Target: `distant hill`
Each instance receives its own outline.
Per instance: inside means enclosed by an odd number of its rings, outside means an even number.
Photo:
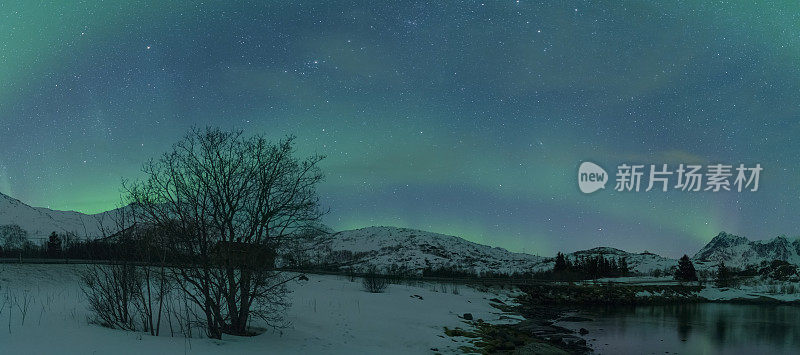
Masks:
[[[385,271],[393,269],[417,273],[427,269],[446,269],[477,274],[491,273],[502,274],[526,273],[553,269],[554,258],[514,252],[468,241],[460,237],[405,228],[387,227],[368,227],[333,233],[326,238],[308,241],[298,248],[303,251],[291,257],[313,263],[338,264],[341,268],[362,271],[373,266]],[[755,241],[721,231],[692,258],[699,269],[712,268],[722,261],[731,267],[743,268],[749,265],[758,265],[765,261],[782,260],[800,266],[800,239],[781,236],[769,240]],[[101,226],[104,222],[109,229],[113,211],[92,215],[71,211],[62,211],[30,206],[0,192],[0,225],[17,224],[28,232],[30,238],[45,238],[52,232],[72,232],[81,237],[98,237],[103,235]],[[632,253],[609,247],[598,247],[566,254],[572,260],[600,255],[617,259],[625,258],[632,271],[647,274],[656,269],[665,270],[676,266],[678,261],[651,253]]]
[[[543,271],[553,269],[554,258],[511,252],[502,248],[492,247],[468,241],[460,237],[404,228],[388,227],[369,227],[361,229],[342,231],[327,237],[325,242],[313,241],[307,244],[308,253],[302,256],[309,262],[316,264],[341,264],[344,270],[363,271],[373,266],[383,271],[388,271],[393,268],[418,273],[425,269],[449,269],[477,274],[486,273],[510,274]],[[678,261],[649,253],[635,254],[612,248],[601,247],[567,254],[570,259],[602,255],[608,258],[625,258],[633,272],[648,273],[655,269],[665,269],[675,266]]]
[[[473,243],[459,237],[404,228],[386,227],[370,227],[334,233],[327,242],[307,248],[313,253],[305,256],[317,262],[330,261],[343,262],[344,269],[364,270],[372,266],[385,270],[390,267],[419,272],[424,269],[448,268],[471,273],[489,272],[507,274],[552,270],[555,258],[511,252],[505,249]],[[751,265],[758,265],[765,261],[781,260],[800,265],[800,239],[777,237],[769,240],[757,241],[721,232],[691,258],[699,270],[715,268],[720,260],[733,267],[741,268]],[[677,266],[677,260],[648,252],[634,253],[610,247],[598,247],[566,254],[570,260],[594,257],[601,255],[607,258],[626,259],[631,271],[641,274],[648,274],[655,270],[667,270]]]
[[[451,269],[478,274],[487,272],[507,274],[518,272],[525,272],[539,268],[546,258],[528,254],[511,252],[502,248],[488,246],[468,241],[459,237],[411,229],[391,227],[370,227],[360,229],[337,232],[327,238],[325,242],[308,247],[309,251],[306,256],[311,263],[342,263],[343,269],[362,271],[373,266],[384,272],[393,268],[419,274],[425,269]]]
[[[613,258],[618,259],[625,258],[629,266],[630,270],[637,273],[648,274],[656,269],[661,270],[668,269],[677,265],[677,260],[664,257],[649,252],[639,253],[631,253],[619,249],[608,247],[598,247],[587,250],[579,251],[566,255],[572,259],[602,255],[607,258]]]

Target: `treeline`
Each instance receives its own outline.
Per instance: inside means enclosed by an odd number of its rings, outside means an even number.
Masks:
[[[443,266],[426,265],[418,269],[409,270],[396,264],[390,264],[380,268],[378,272],[387,277],[408,278],[420,277],[433,278],[452,278],[456,279],[473,278],[524,280],[577,280],[631,276],[631,272],[626,258],[622,257],[618,258],[602,255],[570,259],[562,253],[558,253],[552,270],[533,270],[520,272],[506,273],[488,270],[477,270],[471,267]],[[331,272],[355,272],[363,268],[362,264],[371,257],[370,252],[360,252],[356,253],[345,250],[334,251],[322,248],[311,253],[306,252],[295,255],[289,254],[282,255],[283,266],[290,269],[295,268],[301,270],[315,270]]]
[[[427,266],[421,270],[421,276],[425,277],[442,278],[475,278],[498,279],[524,280],[529,279],[538,279],[540,274],[539,272],[515,272],[510,274],[508,273],[494,272],[485,270],[478,272],[479,271],[460,269],[453,267],[437,267]]]
[[[146,233],[127,233],[121,232],[108,237],[98,238],[80,238],[75,233],[54,231],[46,238],[37,238],[33,240],[29,237],[27,232],[17,225],[0,225],[0,258],[41,259],[68,259],[102,261],[123,261],[151,263],[154,258],[165,259],[171,262],[177,262],[185,258],[177,255],[166,255],[163,251],[159,252],[158,247],[148,238],[154,231],[146,231]]]
[[[59,232],[54,231],[46,238],[35,241],[28,237],[28,233],[18,225],[12,224],[0,226],[0,258],[31,258],[54,259],[67,259],[106,260],[124,249],[104,239],[79,238],[75,233]]]
[[[592,279],[603,278],[624,277],[630,275],[630,269],[626,258],[623,257],[619,258],[607,257],[603,255],[577,257],[572,260],[561,252],[558,252],[554,262],[554,266],[551,272],[554,278],[559,279]]]

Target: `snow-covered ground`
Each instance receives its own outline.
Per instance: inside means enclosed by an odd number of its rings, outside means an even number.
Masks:
[[[728,288],[718,288],[708,284],[698,295],[702,297],[711,300],[720,301],[724,301],[736,299],[753,299],[766,297],[781,301],[800,301],[800,284],[796,282],[782,282],[773,280],[769,282],[755,282],[734,287]]]
[[[509,296],[477,291],[469,287],[448,285],[430,283],[413,286],[392,284],[385,293],[374,294],[363,291],[360,279],[353,282],[344,277],[334,276],[308,275],[310,280],[293,283],[291,298],[293,304],[286,314],[292,326],[281,331],[270,331],[254,337],[225,336],[221,341],[204,338],[190,338],[164,336],[154,337],[147,334],[108,329],[88,322],[90,313],[79,283],[80,265],[0,265],[0,354],[285,354],[310,353],[344,354],[363,353],[400,354],[433,353],[432,348],[444,353],[456,353],[465,340],[444,336],[443,328],[468,327],[459,316],[467,313],[487,321],[502,322],[500,312],[489,305],[489,299],[496,297],[506,300]]]

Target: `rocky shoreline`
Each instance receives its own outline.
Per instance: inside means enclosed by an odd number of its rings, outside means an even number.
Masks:
[[[540,307],[522,307],[518,304],[510,305],[498,299],[492,299],[492,306],[508,314],[523,316],[523,320],[509,324],[493,324],[485,322],[481,319],[474,320],[469,316],[465,315],[465,322],[473,329],[467,330],[461,328],[449,329],[444,329],[446,335],[452,337],[464,337],[471,338],[470,342],[473,346],[462,346],[461,350],[468,353],[494,354],[498,353],[513,354],[586,354],[593,350],[586,345],[586,340],[579,336],[575,331],[556,325],[556,321],[563,320],[566,308],[544,306]],[[518,319],[510,317],[507,319]]]
[[[785,301],[768,297],[738,298],[723,300],[711,300],[697,295],[703,287],[695,285],[641,285],[555,283],[522,288],[523,293],[514,298],[514,302],[508,303],[496,298],[491,300],[491,305],[509,315],[507,319],[523,318],[517,322],[509,324],[490,324],[480,319],[474,320],[470,317],[462,317],[470,329],[445,329],[445,334],[452,337],[461,336],[471,338],[469,347],[462,347],[463,352],[490,354],[498,353],[513,354],[585,354],[594,351],[587,343],[588,330],[581,327],[577,331],[558,326],[558,322],[590,322],[594,320],[583,315],[582,309],[598,306],[622,306],[709,303],[762,304],[798,304],[798,301]]]

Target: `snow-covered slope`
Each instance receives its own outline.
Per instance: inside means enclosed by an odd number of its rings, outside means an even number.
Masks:
[[[18,200],[4,194],[0,193],[0,225],[12,224],[16,224],[28,232],[30,238],[40,238],[45,237],[54,231],[61,232],[73,232],[79,236],[87,236],[94,237],[100,235],[100,230],[98,222],[94,216],[72,211],[58,211],[45,208],[32,207]]]
[[[699,251],[694,255],[694,259],[701,262],[715,262],[724,261],[726,265],[741,268],[751,265],[758,265],[765,261],[781,260],[800,265],[800,239],[791,239],[781,236],[769,240],[751,241],[747,238],[734,235],[725,232],[721,232]]]
[[[360,272],[374,266],[383,271],[398,270],[419,273],[424,269],[452,269],[474,273],[483,273],[487,272],[509,274],[517,272],[526,272],[534,270],[547,259],[529,254],[511,252],[502,248],[492,247],[471,242],[459,237],[404,228],[388,227],[369,227],[360,229],[339,232],[328,237],[326,242],[308,249],[313,250],[309,258],[312,263],[321,262],[337,263]]]

